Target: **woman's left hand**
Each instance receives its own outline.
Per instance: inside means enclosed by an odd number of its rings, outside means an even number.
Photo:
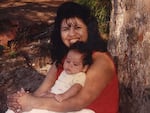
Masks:
[[[16,93],[12,94],[13,95],[8,96],[8,105],[9,109],[11,109],[16,113],[21,113],[23,111],[30,111],[32,109],[29,104],[29,101],[27,100],[31,100],[28,98],[32,96],[28,93],[30,92],[26,92],[22,87],[21,90]]]

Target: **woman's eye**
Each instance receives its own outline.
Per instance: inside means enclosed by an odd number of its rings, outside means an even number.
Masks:
[[[70,29],[67,27],[63,27],[65,28],[61,28],[61,31],[66,31]]]
[[[76,25],[75,29],[81,29],[81,27],[77,26]]]

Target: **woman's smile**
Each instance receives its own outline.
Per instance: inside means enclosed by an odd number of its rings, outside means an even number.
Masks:
[[[78,41],[82,41],[84,42],[86,41],[88,37],[87,28],[85,24],[84,24],[82,20],[76,17],[75,18],[65,19],[62,21],[61,26],[61,34],[62,40],[67,47],[68,45],[68,47],[72,44]]]
[[[72,44],[80,40],[79,38],[75,38],[77,39],[72,39],[70,40],[70,44]]]

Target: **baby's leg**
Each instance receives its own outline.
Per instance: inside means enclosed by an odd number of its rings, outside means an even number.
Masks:
[[[5,113],[16,113],[12,110],[8,109]]]
[[[54,112],[42,109],[32,109],[31,111],[27,112],[22,112],[25,113],[57,113],[55,112]]]
[[[55,113],[57,112],[47,111],[49,110],[37,109],[32,109],[31,111],[25,112],[21,112],[24,113]],[[16,113],[12,110],[8,109],[5,113]]]
[[[96,113],[92,110],[90,109],[81,109],[83,110],[72,112],[67,112],[70,113]]]

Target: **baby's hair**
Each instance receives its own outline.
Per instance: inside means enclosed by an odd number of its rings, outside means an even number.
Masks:
[[[69,51],[74,50],[72,51],[76,51],[82,54],[83,56],[83,62],[82,62],[84,66],[87,65],[91,65],[92,63],[92,51],[91,50],[86,43],[78,41],[78,42],[75,43],[70,46]]]

